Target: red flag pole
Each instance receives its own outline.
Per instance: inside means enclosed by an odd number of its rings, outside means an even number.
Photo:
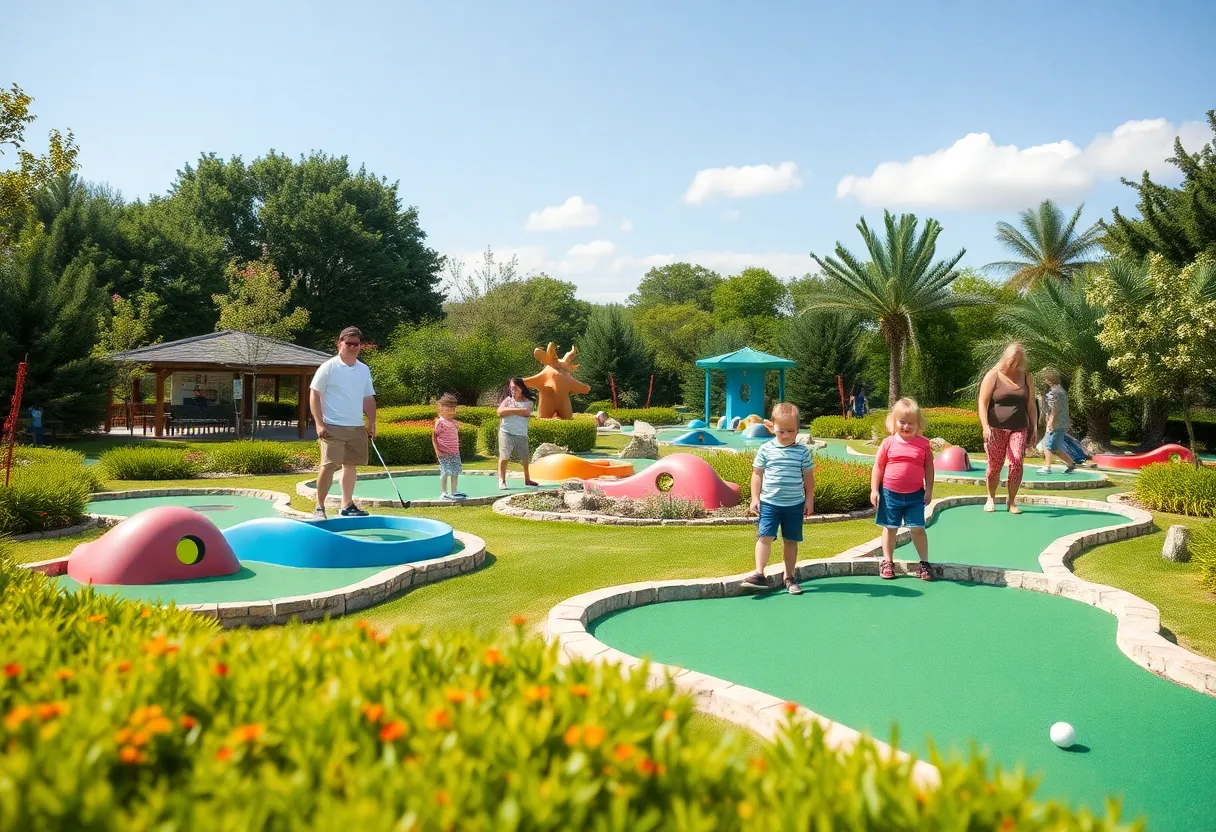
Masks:
[[[842,417],[847,417],[847,408],[842,378],[839,374],[837,377],[838,388],[842,409]]]
[[[28,353],[18,367],[15,389],[10,406],[10,411],[4,423],[4,439],[7,443],[5,486],[8,487],[10,482],[11,468],[15,442],[16,428],[19,415],[24,382],[28,365]]]
[[[653,390],[654,375],[652,374],[650,377],[648,392],[645,409],[649,409]]]
[[[613,410],[618,409],[617,396],[615,388],[614,378],[610,374],[610,383],[613,405]]]

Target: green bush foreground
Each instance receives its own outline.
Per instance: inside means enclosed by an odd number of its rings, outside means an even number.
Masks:
[[[16,535],[53,530],[73,525],[83,516],[90,493],[102,487],[97,473],[85,465],[83,455],[67,450],[18,446],[14,450],[9,487],[3,486],[3,475],[0,471],[0,535]]]
[[[871,467],[862,464],[846,462],[824,456],[815,456],[815,513],[820,514],[843,513],[857,511],[869,507]],[[741,503],[745,504],[750,500],[752,465],[755,456],[755,452],[729,453],[698,450],[691,452],[706,459],[724,481],[736,483],[740,486]]]
[[[1205,467],[1197,468],[1191,463],[1155,463],[1141,469],[1135,483],[1135,497],[1144,507],[1154,510],[1203,517],[1216,517],[1216,468]]]
[[[597,440],[597,425],[591,417],[577,417],[571,420],[530,418],[528,425],[529,448],[534,451],[540,444],[548,442],[568,447],[570,453],[580,453],[592,450]],[[498,450],[497,432],[499,423],[497,419],[484,422],[481,426],[481,434],[490,455],[495,456]]]
[[[405,627],[383,636],[366,626],[331,624],[221,633],[213,622],[192,615],[96,595],[60,593],[44,578],[0,561],[0,802],[0,830],[269,829],[695,829],[1072,830],[1121,828],[1113,807],[1105,820],[1031,799],[1034,783],[1016,773],[989,773],[983,759],[942,763],[943,787],[925,791],[910,784],[910,764],[882,760],[868,741],[840,755],[825,748],[821,732],[791,725],[756,757],[689,730],[691,701],[667,688],[649,691],[642,672],[625,679],[608,667],[558,663],[556,650],[526,636],[520,621],[512,634],[487,643],[464,633],[423,634]]]

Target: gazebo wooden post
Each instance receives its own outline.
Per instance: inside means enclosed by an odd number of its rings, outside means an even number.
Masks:
[[[113,387],[109,387],[107,391],[105,418],[104,421],[104,430],[107,434],[111,432],[112,424],[113,420],[112,415],[113,393]]]
[[[154,434],[158,438],[164,436],[164,392],[166,375],[166,371],[157,369],[156,374],[155,413]]]
[[[274,402],[279,404],[280,398],[280,389],[281,377],[277,373],[274,377]]]
[[[298,376],[298,401],[297,408],[298,430],[298,437],[303,439],[305,435],[307,422],[308,410],[309,384],[312,377],[308,375],[302,374]]]

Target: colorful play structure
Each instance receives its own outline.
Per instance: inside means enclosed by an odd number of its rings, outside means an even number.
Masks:
[[[454,547],[454,530],[448,524],[423,518],[374,515],[367,517],[339,517],[315,522],[279,517],[258,518],[221,530],[201,513],[187,507],[168,505],[145,510],[124,521],[98,539],[75,547],[67,562],[66,575],[81,584],[133,586],[197,580],[235,575],[244,560],[290,567],[320,569],[393,566],[449,555]]]
[[[669,444],[679,446],[721,446],[725,444],[724,442],[705,429],[696,429],[683,434],[674,439],[670,440]]]
[[[664,457],[645,470],[621,480],[584,480],[584,485],[594,487],[610,497],[640,498],[660,494],[670,495],[700,501],[709,510],[739,505],[739,485],[723,481],[706,459],[690,454],[678,453]]]
[[[726,354],[698,360],[696,366],[705,370],[704,422],[707,426],[711,422],[710,407],[711,373],[714,369],[725,372],[725,424],[731,424],[734,418],[745,419],[749,416],[764,417],[764,395],[766,372],[773,370],[778,370],[778,401],[784,401],[784,386],[785,370],[798,366],[796,361],[767,354],[747,347]]]
[[[952,445],[946,445],[936,456],[934,462],[935,469],[944,472],[968,472],[973,470],[969,456],[964,448]]]
[[[554,482],[570,479],[584,479],[602,477],[628,477],[635,473],[632,462],[610,459],[587,459],[567,453],[546,455],[530,465],[531,476],[539,480]]]
[[[550,341],[545,350],[536,347],[533,354],[543,367],[539,372],[524,379],[526,386],[539,391],[539,400],[537,414],[539,418],[556,418],[568,420],[574,418],[570,395],[589,393],[591,388],[574,378],[572,373],[578,370],[577,347],[573,347],[559,360],[556,345]]]
[[[1193,463],[1194,459],[1192,452],[1184,446],[1176,444],[1166,444],[1150,451],[1138,454],[1125,455],[1113,454],[1100,454],[1093,457],[1094,464],[1101,468],[1124,470],[1137,470],[1149,464],[1176,461]]]

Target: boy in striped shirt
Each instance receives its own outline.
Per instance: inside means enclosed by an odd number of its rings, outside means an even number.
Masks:
[[[741,583],[744,588],[759,590],[769,588],[764,573],[770,557],[772,545],[779,528],[783,539],[784,583],[789,594],[798,595],[803,591],[794,578],[799,544],[803,536],[803,519],[812,515],[814,508],[814,461],[808,446],[797,442],[799,411],[792,403],[778,403],[772,410],[775,438],[760,447],[753,462],[750,513],[759,516],[758,537],[755,549],[756,571]]]

